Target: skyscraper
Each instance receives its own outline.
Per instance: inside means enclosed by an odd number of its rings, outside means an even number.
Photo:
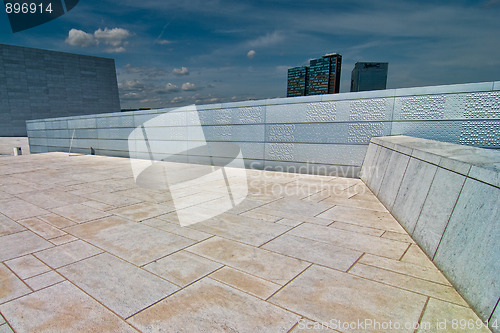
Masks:
[[[382,90],[386,89],[388,67],[388,63],[366,62],[357,62],[352,72],[351,79],[351,92],[365,91],[374,90]]]
[[[339,93],[341,64],[342,56],[333,52],[332,54],[328,54],[318,59],[314,59],[310,61],[308,80],[308,88],[306,94],[309,95]]]
[[[290,68],[288,71],[288,76],[287,97],[337,93],[339,92],[341,67],[342,56],[335,53],[330,53],[318,59],[312,59],[309,66]]]
[[[307,65],[302,67],[289,68],[288,73],[287,97],[302,96],[306,95],[308,70]]]

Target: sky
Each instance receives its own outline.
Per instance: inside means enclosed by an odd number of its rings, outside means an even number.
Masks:
[[[80,0],[77,6],[59,18],[28,30],[12,33],[6,13],[0,13],[0,43],[111,58],[115,60],[122,109],[173,107],[194,104],[203,104],[286,97],[287,68],[308,65],[310,60],[335,51],[343,56],[340,92],[349,92],[351,72],[357,61],[389,62],[387,89],[396,88],[492,81],[500,81],[500,0],[422,0],[416,1],[370,0],[260,0],[248,1],[226,0],[119,0]]]

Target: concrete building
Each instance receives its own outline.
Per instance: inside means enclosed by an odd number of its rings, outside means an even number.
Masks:
[[[116,112],[120,111],[120,106],[114,60],[110,59],[23,47],[0,44],[0,137],[13,136],[27,136],[25,121],[30,120],[66,116]]]
[[[317,59],[312,59],[309,66],[290,68],[288,72],[287,97],[328,94],[339,93],[342,56],[336,53],[331,53]]]
[[[350,91],[354,92],[376,90],[382,90],[386,89],[388,67],[388,63],[372,62],[357,62],[352,72],[351,79],[351,87]]]

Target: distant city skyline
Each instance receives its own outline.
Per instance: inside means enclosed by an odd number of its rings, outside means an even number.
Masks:
[[[500,80],[500,38],[497,33],[500,29],[500,0],[445,0],[437,2],[429,0],[396,2],[387,0],[376,1],[360,0],[263,1],[194,0],[187,2],[168,0],[124,0],[119,2],[107,0],[86,0],[61,17],[42,25],[13,34],[5,11],[0,14],[0,43],[88,55],[115,58],[122,108],[165,107],[281,97],[286,96],[287,68],[308,65],[310,60],[333,50],[343,56],[340,92],[350,91],[351,71],[357,61],[390,62],[387,88],[397,88]]]

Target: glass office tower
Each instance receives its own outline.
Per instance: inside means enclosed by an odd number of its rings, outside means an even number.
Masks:
[[[288,73],[287,97],[300,96],[306,96],[308,69],[307,65],[302,67],[289,68]]]
[[[365,91],[374,90],[382,90],[386,89],[388,67],[388,63],[370,62],[357,62],[352,72],[351,79],[351,92]]]
[[[287,97],[326,94],[338,93],[340,86],[340,79],[342,56],[336,53],[331,53],[317,59],[312,59],[309,66],[299,67],[292,68],[288,70],[288,76]]]
[[[307,95],[330,94],[339,92],[340,82],[341,62],[342,58],[340,54],[332,53],[333,54],[328,54],[318,59],[314,59],[310,61],[308,80],[308,88],[306,93]]]

